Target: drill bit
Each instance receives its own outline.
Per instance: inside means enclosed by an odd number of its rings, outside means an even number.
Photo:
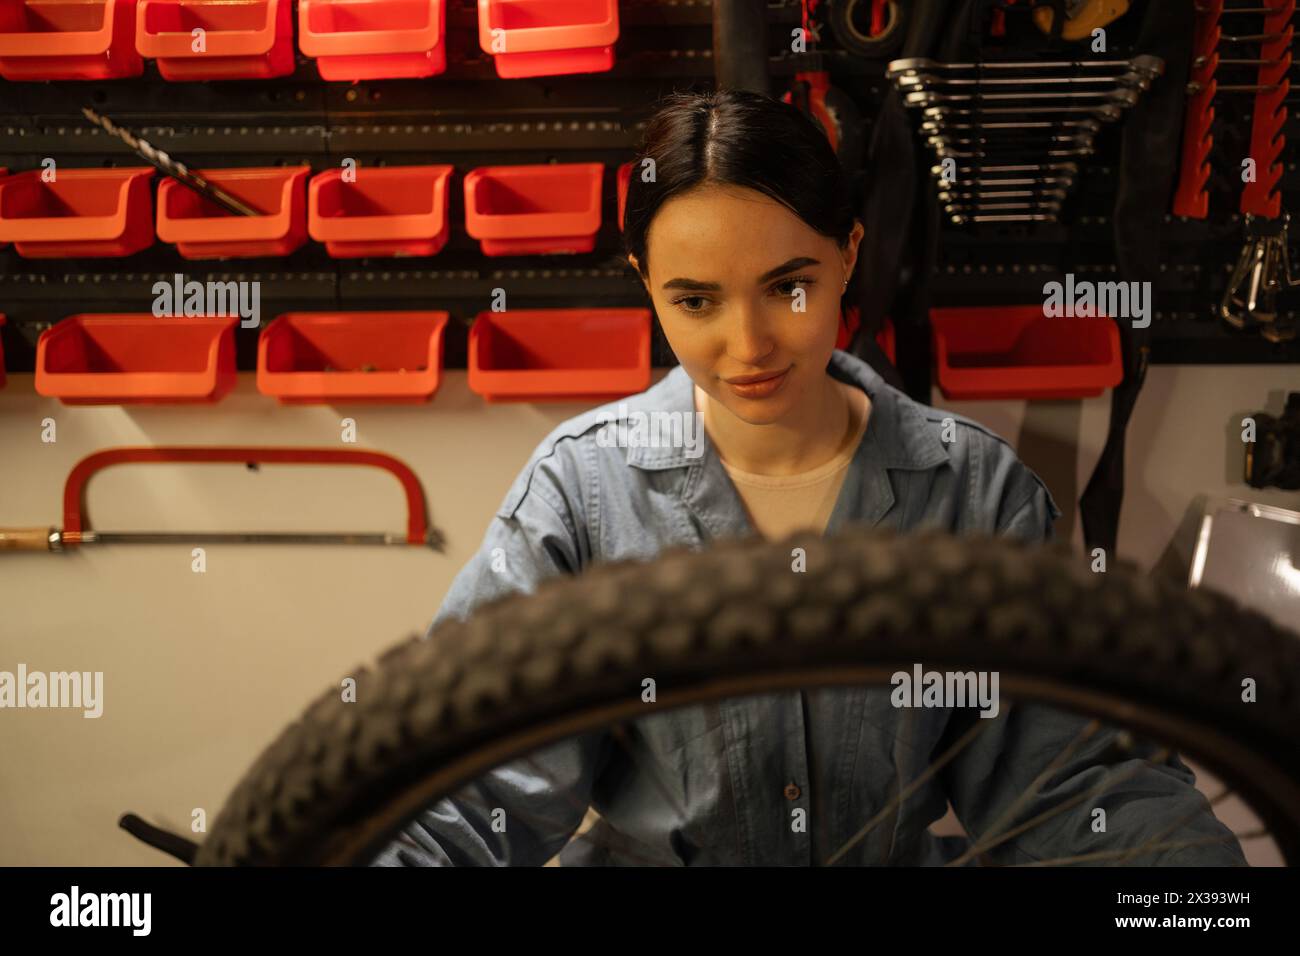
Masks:
[[[161,171],[231,213],[244,216],[258,216],[263,214],[189,169],[184,163],[174,159],[165,152],[154,147],[145,140],[137,137],[128,130],[118,126],[109,119],[88,108],[83,108],[82,112],[88,120],[122,141],[142,158]]]

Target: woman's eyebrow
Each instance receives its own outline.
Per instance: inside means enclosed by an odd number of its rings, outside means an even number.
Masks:
[[[758,278],[757,284],[762,284],[787,273],[806,267],[820,264],[820,260],[810,257],[805,256],[793,258],[766,272]],[[702,281],[678,277],[663,283],[662,289],[680,289],[692,291],[718,291],[722,288],[719,283]]]
[[[762,284],[789,272],[810,266],[820,264],[820,260],[810,257],[795,257],[768,271],[759,277],[756,284]]]
[[[692,291],[720,291],[721,285],[715,282],[707,282],[685,278],[675,278],[664,283],[662,289],[682,289]]]

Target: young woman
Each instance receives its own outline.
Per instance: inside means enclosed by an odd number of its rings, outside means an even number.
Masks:
[[[649,122],[627,199],[624,233],[629,262],[643,281],[679,365],[648,391],[565,421],[541,442],[497,510],[479,551],[456,578],[432,626],[510,592],[530,591],[545,578],[610,560],[653,557],[666,548],[758,532],[772,538],[803,528],[830,534],[849,523],[1049,538],[1058,511],[1046,488],[1003,441],[972,421],[918,404],[889,386],[863,362],[833,347],[864,227],[854,218],[843,171],[821,132],[795,108],[754,93],[672,96]],[[972,711],[894,708],[888,687],[776,693],[655,714],[637,721],[621,741],[604,732],[573,738],[494,771],[424,813],[376,861],[388,865],[543,864],[563,848],[562,863],[819,864],[830,858],[977,719]],[[938,864],[959,852],[926,829],[952,805],[970,833],[986,833],[1058,753],[1075,743],[1069,758],[1017,812],[1023,821],[1091,789],[1104,771],[1131,765],[1124,781],[998,847],[989,855],[1003,863],[1027,862],[1132,847],[1173,826],[1166,840],[1208,838],[1215,842],[1134,858],[1140,864],[1242,864],[1236,840],[1213,816],[1180,760],[1142,764],[1148,748],[1114,756],[1112,732],[1076,740],[1086,721],[1050,709],[1018,704],[996,716],[971,745],[842,858],[845,863]],[[610,443],[607,427],[619,415],[703,416],[701,446]],[[600,814],[594,829],[569,843],[590,805]],[[1093,832],[1094,808],[1107,809],[1107,832]],[[801,808],[807,825],[791,826]]]

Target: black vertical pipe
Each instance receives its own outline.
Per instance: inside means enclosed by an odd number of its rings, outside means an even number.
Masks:
[[[713,53],[716,87],[720,89],[739,89],[769,94],[767,41],[766,0],[714,0],[712,9],[713,25]]]

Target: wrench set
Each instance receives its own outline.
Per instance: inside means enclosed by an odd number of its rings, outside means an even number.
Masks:
[[[1230,158],[1233,168],[1237,160],[1252,167],[1250,175],[1244,175],[1238,208],[1245,221],[1245,244],[1233,268],[1219,308],[1219,317],[1237,329],[1258,329],[1262,337],[1271,342],[1291,341],[1300,333],[1292,313],[1278,312],[1276,294],[1296,287],[1300,282],[1292,279],[1288,250],[1288,215],[1282,207],[1281,181],[1290,83],[1296,0],[1246,0],[1229,6],[1222,0],[1198,0],[1191,75],[1188,84],[1181,175],[1173,209],[1177,215],[1205,220],[1209,211],[1209,182],[1215,97],[1224,94],[1251,94],[1251,133],[1248,156]],[[1228,82],[1221,82],[1220,68],[1232,71]]]
[[[899,91],[906,106],[920,113],[919,133],[939,161],[931,168],[944,212],[953,223],[1055,221],[1084,160],[1094,152],[1093,140],[1103,125],[1118,121],[1164,71],[1161,58],[1143,55],[1128,60],[943,62],[924,58],[899,59],[888,64],[886,74]]]

